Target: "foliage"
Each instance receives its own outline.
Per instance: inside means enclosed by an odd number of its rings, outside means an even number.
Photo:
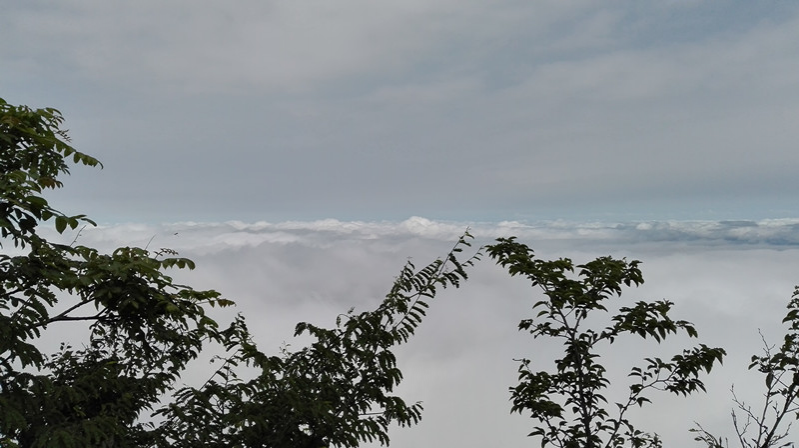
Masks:
[[[4,249],[11,241],[19,254],[0,253],[0,433],[2,446],[41,447],[145,446],[154,440],[150,425],[140,422],[139,416],[153,408],[208,341],[224,341],[217,324],[205,314],[204,303],[227,303],[214,291],[198,291],[175,283],[163,272],[168,268],[194,268],[192,261],[181,258],[164,258],[140,248],[120,248],[107,255],[87,246],[50,243],[36,231],[41,222],[52,221],[58,233],[77,228],[80,222],[93,223],[83,215],[70,216],[53,209],[41,193],[63,186],[58,176],[69,173],[68,160],[90,166],[101,165],[97,160],[72,148],[64,130],[59,129],[63,119],[56,109],[33,109],[0,101],[0,230]],[[65,345],[52,357],[42,352],[37,342],[45,331],[68,322],[84,322],[91,332],[87,344],[78,349]]]
[[[166,269],[194,269],[194,263],[169,250],[150,251],[133,247],[121,247],[107,254],[75,243],[68,245],[49,242],[36,230],[42,223],[51,222],[59,233],[93,222],[83,215],[68,216],[55,209],[41,196],[45,190],[62,187],[59,176],[70,173],[68,162],[100,167],[99,161],[74,149],[60,126],[64,120],[57,110],[13,106],[0,99],[0,239],[4,252],[0,254],[0,447],[32,448],[221,446],[228,447],[353,447],[366,440],[388,444],[387,426],[393,421],[406,426],[419,422],[421,407],[390,394],[403,377],[390,349],[409,340],[439,287],[458,286],[475,258],[461,264],[456,257],[468,243],[466,233],[448,256],[417,271],[409,262],[380,306],[375,311],[342,315],[333,330],[304,323],[298,324],[296,334],[309,333],[316,340],[308,347],[280,356],[267,356],[256,347],[241,316],[223,328],[207,314],[207,307],[232,305],[216,291],[200,291],[173,282]],[[220,344],[229,354],[214,375],[200,388],[175,388],[191,362],[210,344]],[[71,323],[89,327],[88,341],[78,348],[63,344],[58,353],[47,355],[39,346],[44,332]],[[249,367],[257,373],[249,380],[237,369]],[[15,252],[5,252],[11,242]]]
[[[554,361],[554,370],[533,370],[539,360],[522,359],[519,369],[519,384],[511,388],[512,412],[527,413],[539,423],[529,435],[541,437],[541,447],[550,445],[562,448],[635,447],[662,447],[659,436],[638,430],[628,418],[627,413],[634,405],[641,406],[650,401],[648,393],[653,389],[684,395],[705,389],[700,377],[703,371],[709,372],[715,363],[721,361],[725,350],[702,345],[686,350],[667,361],[659,358],[645,358],[644,366],[634,366],[628,372],[633,381],[625,398],[610,405],[605,393],[609,385],[605,366],[600,363],[600,348],[627,334],[662,342],[668,335],[683,332],[693,338],[698,334],[690,322],[670,319],[669,313],[673,304],[664,300],[652,302],[639,301],[633,307],[622,307],[611,318],[608,326],[601,329],[585,328],[589,321],[594,322],[598,314],[608,312],[607,303],[612,297],[621,295],[623,286],[639,285],[644,281],[637,262],[604,257],[576,266],[567,258],[549,261],[536,259],[531,248],[508,237],[487,248],[487,253],[514,276],[520,274],[542,289],[545,297],[534,304],[533,309],[539,310],[535,318],[523,319],[518,326],[520,330],[529,331],[533,338],[554,338],[564,341],[563,357]]]
[[[799,420],[799,287],[797,287],[788,305],[788,312],[783,320],[789,327],[778,350],[774,351],[775,347],[768,344],[762,336],[764,347],[762,355],[753,355],[748,369],[756,369],[764,375],[765,390],[761,407],[756,410],[738,398],[732,389],[733,398],[736,408],[731,413],[733,428],[741,448],[782,448],[794,446],[793,442],[785,441],[789,435],[791,426],[790,415]],[[709,448],[723,448],[729,446],[729,439],[725,437],[715,437],[698,424],[692,431],[697,433],[695,440],[702,442]]]

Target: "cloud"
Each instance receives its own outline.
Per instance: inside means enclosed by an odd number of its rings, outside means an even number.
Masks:
[[[318,83],[354,75],[359,76],[403,70],[435,48],[430,43],[477,20],[510,19],[508,14],[495,13],[474,3],[439,2],[435,4],[420,2],[391,2],[379,4],[355,0],[332,4],[318,1],[301,3],[241,2],[233,7],[221,7],[211,2],[178,2],[167,5],[150,1],[112,7],[103,2],[81,1],[66,2],[58,8],[43,10],[33,7],[17,8],[14,30],[39,29],[43,32],[12,53],[18,59],[26,59],[56,38],[64,44],[49,57],[72,66],[98,81],[117,79],[133,82],[161,82],[180,89],[199,92],[251,89],[302,91]]]
[[[436,241],[440,244],[453,243],[467,230],[482,245],[497,238],[513,236],[546,243],[556,241],[572,244],[584,244],[618,246],[671,244],[680,247],[691,245],[700,247],[737,246],[756,248],[790,248],[799,246],[799,237],[796,232],[799,227],[799,218],[783,219],[720,221],[649,221],[627,222],[597,221],[550,221],[528,222],[521,221],[475,222],[441,221],[415,216],[402,221],[342,221],[335,219],[309,221],[259,222],[249,223],[238,221],[219,222],[181,222],[156,225],[132,223],[85,228],[78,238],[86,244],[108,247],[118,244],[158,247],[164,246],[205,255],[247,247],[299,245],[311,248],[328,249],[343,241],[373,242],[378,245],[393,241],[412,239]],[[64,235],[65,242],[72,239],[74,235]]]
[[[696,419],[718,433],[729,432],[730,386],[752,403],[758,401],[761,379],[746,372],[749,356],[760,351],[759,327],[770,342],[778,342],[782,334],[781,320],[797,278],[795,270],[799,256],[794,236],[797,220],[628,222],[444,222],[415,216],[403,221],[341,221],[337,220],[266,222],[185,222],[154,225],[126,224],[84,229],[78,241],[107,248],[129,244],[174,248],[197,263],[196,272],[174,272],[177,282],[218,290],[238,303],[234,310],[214,311],[220,320],[229,319],[235,311],[245,313],[258,343],[268,352],[288,343],[297,348],[306,341],[292,339],[294,325],[301,320],[331,326],[337,315],[354,306],[358,310],[372,309],[383,298],[401,267],[409,258],[419,267],[446,253],[463,230],[469,228],[479,246],[497,237],[514,235],[532,247],[540,258],[572,257],[577,264],[605,255],[643,260],[644,285],[625,291],[617,306],[641,300],[669,299],[675,302],[674,317],[693,321],[700,333],[699,342],[727,348],[730,354],[723,367],[708,377],[708,394],[682,400],[653,395],[654,405],[634,415],[644,429],[661,431],[666,443],[680,447],[692,442],[687,430]],[[526,445],[532,422],[524,416],[510,415],[507,388],[516,382],[517,358],[528,357],[543,369],[557,355],[560,345],[534,340],[516,330],[518,321],[528,316],[539,293],[524,278],[512,277],[485,258],[472,269],[470,279],[459,289],[443,289],[431,304],[430,312],[414,337],[397,352],[406,379],[399,392],[408,401],[422,400],[426,409],[421,426],[393,431],[392,445],[401,448],[431,445],[476,447]],[[627,373],[616,368],[652,355],[668,356],[694,341],[677,337],[670,343],[657,345],[622,341],[603,355],[617,385]],[[186,381],[197,379],[203,369],[198,368]]]

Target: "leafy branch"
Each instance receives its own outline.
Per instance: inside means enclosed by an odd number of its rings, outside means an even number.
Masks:
[[[762,404],[757,411],[741,399],[731,390],[735,407],[731,412],[733,427],[741,448],[785,448],[794,446],[794,442],[785,441],[790,435],[792,423],[785,420],[792,415],[799,420],[799,288],[797,286],[787,307],[788,311],[782,322],[788,324],[788,329],[779,348],[766,342],[765,337],[760,333],[763,346],[763,354],[752,356],[749,369],[756,369],[764,375],[765,390]],[[703,442],[710,448],[717,448],[728,445],[728,439],[714,436],[697,423],[691,431],[696,433],[695,440]]]
[[[606,376],[606,367],[599,363],[598,349],[625,334],[662,341],[669,335],[683,332],[690,337],[697,337],[697,332],[689,322],[670,319],[669,312],[673,304],[668,301],[638,302],[632,307],[623,307],[609,319],[613,323],[600,331],[584,327],[589,315],[608,312],[607,301],[622,294],[623,288],[644,283],[638,262],[602,257],[579,266],[566,258],[548,261],[536,259],[531,248],[510,238],[502,238],[487,248],[488,255],[513,276],[523,276],[542,291],[544,298],[534,303],[535,317],[521,320],[519,330],[529,332],[535,339],[543,337],[563,340],[564,356],[554,361],[554,370],[534,371],[532,359],[522,359],[519,369],[519,384],[511,388],[512,412],[527,413],[540,423],[529,435],[540,437],[542,446],[552,445],[560,448],[661,447],[659,436],[637,430],[625,414],[634,406],[651,402],[644,392],[658,390],[684,395],[705,389],[699,375],[710,371],[725,355],[724,350],[703,345],[686,350],[667,361],[657,358],[645,358],[645,367],[632,367],[629,376],[637,379],[629,388],[628,397],[609,408],[605,392],[610,383]]]

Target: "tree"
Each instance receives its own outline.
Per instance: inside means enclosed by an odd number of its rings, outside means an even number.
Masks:
[[[638,430],[628,418],[629,409],[651,402],[648,393],[653,390],[661,390],[685,396],[705,387],[699,376],[723,360],[724,350],[703,345],[685,350],[667,361],[656,357],[644,359],[645,365],[630,367],[629,376],[634,379],[622,400],[609,402],[605,394],[610,382],[606,376],[607,369],[600,361],[599,349],[625,335],[650,337],[659,343],[669,335],[682,331],[692,338],[698,336],[695,328],[687,321],[672,319],[669,314],[673,304],[664,300],[652,302],[639,301],[633,307],[621,307],[604,328],[594,329],[585,327],[600,318],[596,315],[608,312],[608,300],[621,295],[623,286],[639,285],[644,281],[637,262],[602,257],[576,267],[568,257],[550,261],[536,259],[531,248],[508,237],[486,248],[488,255],[503,267],[507,268],[511,276],[521,275],[542,289],[544,297],[532,306],[539,311],[534,318],[522,319],[519,330],[529,331],[533,338],[552,338],[563,341],[563,357],[555,360],[553,370],[533,370],[542,360],[522,359],[519,368],[519,384],[511,388],[512,412],[527,413],[539,423],[529,435],[540,437],[542,447],[550,445],[561,448],[661,447],[659,436]]]
[[[476,257],[461,263],[456,256],[469,244],[467,232],[446,257],[418,270],[408,263],[385,299],[374,311],[342,315],[332,330],[301,322],[295,333],[308,333],[316,339],[309,347],[269,357],[253,341],[242,316],[223,327],[208,315],[208,307],[233,305],[214,290],[201,291],[173,282],[166,269],[194,269],[194,263],[172,251],[124,247],[105,253],[73,242],[68,245],[47,241],[37,228],[51,222],[59,233],[94,223],[84,215],[67,215],[51,207],[43,192],[63,186],[59,177],[69,173],[69,163],[101,167],[100,161],[75,150],[61,127],[63,118],[57,110],[14,106],[0,99],[0,288],[0,447],[17,448],[222,446],[227,447],[355,447],[360,441],[377,440],[387,445],[389,423],[411,425],[420,419],[421,405],[409,405],[391,393],[403,376],[390,349],[409,340],[439,287],[458,286]],[[228,350],[217,372],[201,387],[175,389],[178,380],[203,349],[216,343]],[[90,338],[80,348],[64,345],[54,354],[44,353],[38,344],[44,332],[70,323],[89,326]],[[257,370],[253,379],[243,380],[238,368],[248,366]]]
[[[788,311],[782,322],[787,323],[789,327],[778,350],[774,351],[775,345],[769,345],[761,334],[764,347],[762,355],[752,355],[749,369],[756,369],[764,375],[764,384],[763,401],[759,408],[755,409],[742,400],[731,390],[735,407],[730,413],[737,441],[741,448],[785,448],[794,446],[794,442],[786,441],[790,434],[792,414],[794,419],[799,419],[799,287],[797,287],[787,307]],[[709,448],[729,448],[729,438],[715,436],[698,424],[691,431],[697,433],[695,440],[702,442]]]

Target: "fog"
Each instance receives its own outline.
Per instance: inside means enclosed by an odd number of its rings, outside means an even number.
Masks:
[[[275,354],[281,346],[298,347],[307,341],[292,339],[294,325],[301,320],[332,326],[337,315],[352,307],[368,311],[378,304],[407,260],[421,266],[444,255],[467,227],[475,235],[474,250],[500,236],[514,235],[534,249],[539,258],[569,257],[579,264],[604,255],[641,260],[645,283],[640,287],[626,290],[614,306],[628,305],[637,300],[673,300],[673,317],[693,322],[701,334],[697,341],[679,335],[658,346],[654,341],[620,340],[601,353],[613,383],[609,399],[623,392],[627,369],[647,356],[669,356],[696,342],[727,349],[725,363],[706,378],[707,391],[685,399],[651,393],[652,404],[630,414],[640,429],[659,433],[667,446],[690,446],[694,443],[688,430],[697,421],[714,433],[734,436],[729,415],[732,405],[730,388],[734,383],[737,395],[757,407],[763,379],[747,370],[749,357],[763,349],[758,329],[770,343],[778,343],[784,331],[780,323],[795,283],[799,283],[799,245],[793,242],[793,220],[742,223],[690,222],[601,223],[597,222],[486,223],[440,222],[417,217],[399,222],[356,222],[326,221],[267,223],[181,223],[157,225],[115,225],[83,230],[80,242],[106,248],[127,245],[173,248],[198,263],[195,272],[174,272],[176,280],[199,288],[216,289],[237,303],[236,308],[213,312],[223,322],[239,312],[245,315],[261,349]],[[560,344],[533,338],[516,330],[519,319],[531,317],[531,306],[541,295],[522,278],[513,278],[485,257],[470,272],[470,279],[459,289],[441,290],[415,337],[396,351],[405,379],[398,393],[409,402],[423,401],[423,421],[416,427],[392,430],[392,446],[402,448],[425,446],[516,446],[535,443],[525,437],[535,423],[525,416],[511,415],[508,388],[516,383],[517,358],[531,358],[533,368],[548,369]],[[183,380],[189,385],[203,380],[206,373],[200,365]]]

